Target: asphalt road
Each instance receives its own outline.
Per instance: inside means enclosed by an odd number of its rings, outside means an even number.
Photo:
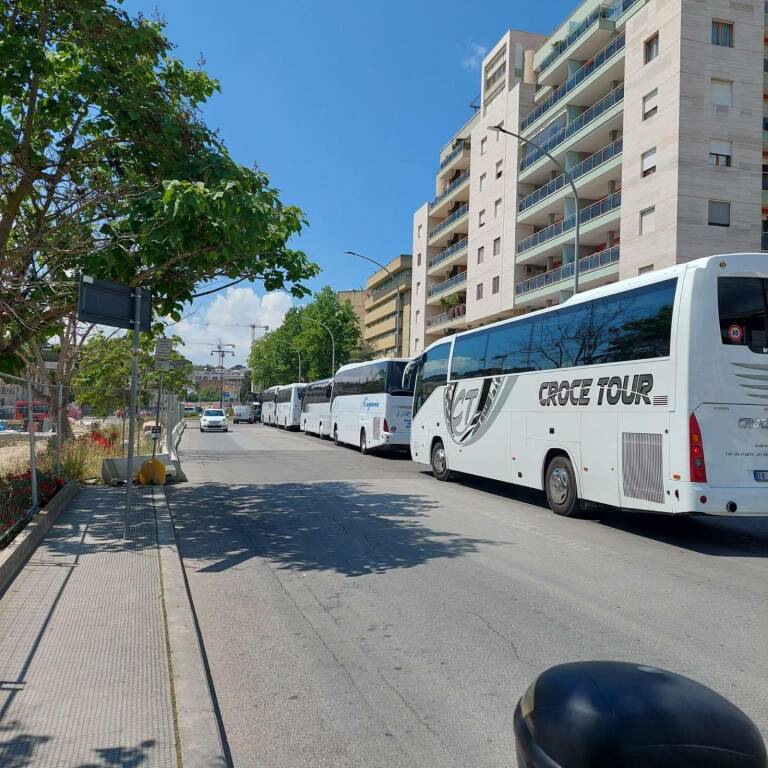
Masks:
[[[616,659],[660,666],[694,677],[728,697],[750,714],[768,737],[768,519],[669,519],[607,511],[583,520],[561,519],[549,513],[539,495],[506,485],[475,480],[439,484],[420,466],[402,458],[367,456],[312,437],[256,425],[238,425],[228,434],[203,434],[188,429],[182,443],[182,461],[190,483],[168,488],[171,505],[233,765],[269,768],[403,766],[515,766],[511,715],[517,700],[537,673],[558,662],[587,659]]]

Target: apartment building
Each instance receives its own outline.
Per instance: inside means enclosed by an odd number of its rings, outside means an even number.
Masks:
[[[362,332],[363,340],[372,346],[378,355],[398,357],[408,356],[411,347],[410,340],[412,261],[411,255],[400,255],[386,264],[386,269],[377,270],[366,282],[366,286]],[[400,336],[398,344],[396,336],[398,328]]]
[[[338,290],[337,295],[341,304],[348,300],[353,311],[357,318],[361,333],[364,327],[365,307],[365,291],[361,289]]]
[[[768,198],[763,190],[768,161],[768,122],[763,116],[768,84],[764,69],[768,8],[765,3],[722,0],[584,0],[549,38],[510,29],[486,56],[481,66],[481,107],[440,152],[434,199],[416,210],[413,223],[413,296],[411,322],[412,355],[446,334],[559,303],[573,294],[575,259],[579,258],[579,291],[713,253],[760,250],[768,237]],[[575,182],[579,201],[580,249],[575,253],[576,199],[567,176]],[[490,129],[497,124],[548,151],[557,162],[532,145]]]

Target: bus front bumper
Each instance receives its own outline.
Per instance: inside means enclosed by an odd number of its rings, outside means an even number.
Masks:
[[[679,485],[674,494],[679,494],[679,499],[675,500],[676,511],[700,514],[731,516],[768,516],[768,483],[763,487],[751,487],[737,486],[731,487],[690,484]]]

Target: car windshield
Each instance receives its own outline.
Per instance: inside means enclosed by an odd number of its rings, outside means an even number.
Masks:
[[[206,409],[203,415],[207,417],[224,417],[224,414],[223,410],[217,409]]]

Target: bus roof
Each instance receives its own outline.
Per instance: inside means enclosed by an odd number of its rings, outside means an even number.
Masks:
[[[312,387],[319,387],[326,386],[332,383],[333,379],[331,378],[322,379],[313,381],[306,384],[307,388]]]
[[[732,253],[714,255],[671,266],[619,281],[587,290],[569,298],[565,301],[553,306],[540,309],[511,318],[507,318],[453,334],[442,338],[429,345],[424,351],[431,349],[441,344],[449,342],[456,337],[474,333],[480,330],[492,328],[512,321],[529,317],[533,315],[541,315],[567,307],[659,282],[681,275],[688,270],[706,268],[712,261],[741,256],[759,256],[766,257],[766,253]]]
[[[383,357],[372,360],[347,364],[340,367],[336,373],[365,366],[386,362],[399,362],[406,363],[410,361],[410,358]]]

